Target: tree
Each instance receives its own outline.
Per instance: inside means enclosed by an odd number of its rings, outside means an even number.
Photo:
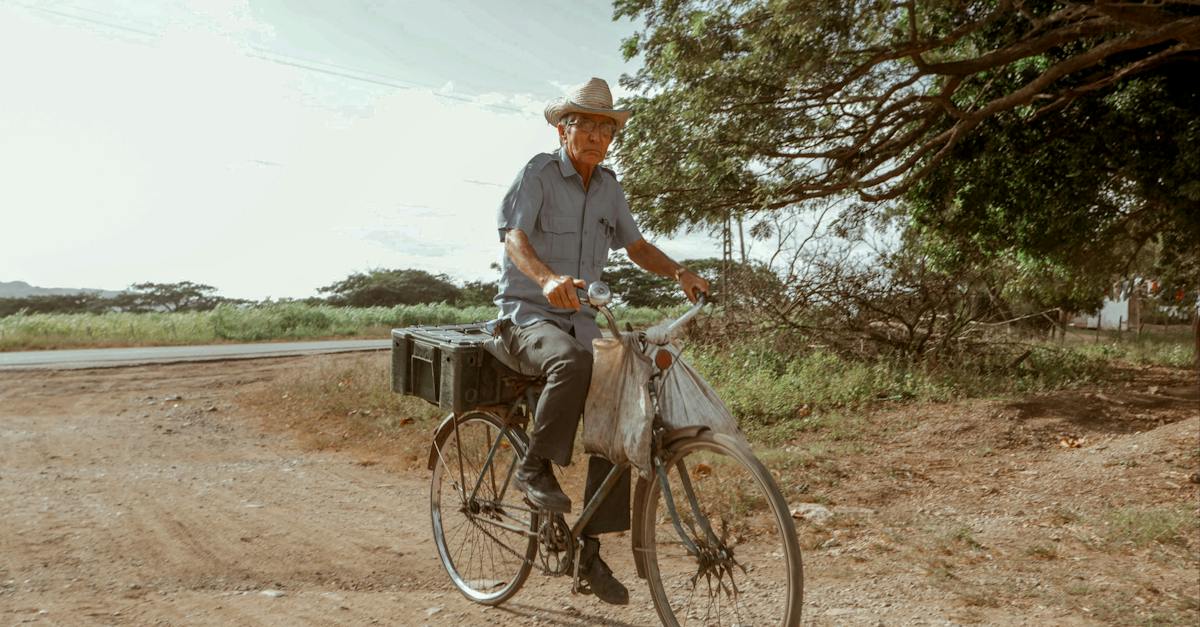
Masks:
[[[616,15],[642,19],[647,28],[624,43],[626,58],[643,54],[644,66],[621,84],[643,94],[627,101],[636,110],[617,149],[631,201],[654,231],[669,231],[686,224],[718,224],[728,211],[768,211],[812,199],[845,194],[869,203],[897,198],[938,167],[956,145],[1000,114],[1013,113],[1028,120],[1059,110],[1168,63],[1186,63],[1193,71],[1200,42],[1200,17],[1192,2],[1166,0],[1162,2],[972,0],[843,1],[818,3],[796,0],[753,0],[714,3],[701,0],[616,0]]]
[[[623,253],[613,257],[603,271],[602,280],[607,283],[616,298],[623,304],[636,307],[663,307],[678,303],[679,291],[677,282],[645,271],[631,262]]]
[[[0,298],[0,317],[8,316],[22,312],[30,314],[39,313],[99,313],[110,310],[113,306],[113,299],[104,297],[95,292],[83,292],[74,294],[58,294],[34,295],[22,297]]]
[[[173,312],[178,311],[202,311],[211,309],[226,299],[215,295],[216,288],[208,285],[195,283],[189,280],[175,283],[162,283],[146,282],[132,284],[127,291],[112,299],[113,305],[128,311],[138,312],[159,311]]]
[[[1076,306],[1096,300],[1111,280],[1152,259],[1153,271],[1190,286],[1200,283],[1194,259],[1200,256],[1200,95],[1194,78],[1200,70],[1200,10],[1194,2],[1166,0],[1160,2],[975,0],[904,0],[892,3],[864,2],[617,0],[616,14],[641,19],[646,28],[625,42],[626,56],[643,55],[644,66],[622,84],[640,94],[626,101],[636,111],[616,148],[632,207],[650,232],[715,227],[732,215],[746,216],[761,233],[777,214],[811,204],[842,201],[840,231],[853,234],[872,220],[894,220],[915,232],[907,244],[933,277],[1001,268],[1017,282],[996,295],[1032,306]]]
[[[963,140],[946,153],[945,159],[907,194],[912,215],[920,229],[936,234],[958,254],[986,261],[999,257],[1017,257],[1027,264],[1046,266],[1047,277],[1085,273],[1106,286],[1118,277],[1134,272],[1169,275],[1200,286],[1200,273],[1183,261],[1200,257],[1200,88],[1195,79],[1196,68],[1176,63],[1119,84],[1094,97],[1026,121],[1016,114],[1001,114],[981,125],[980,132]]]
[[[605,269],[602,277],[622,304],[638,307],[668,307],[684,303],[684,296],[678,284],[675,280],[650,273],[643,270],[622,254],[614,257]],[[739,301],[748,301],[756,295],[783,291],[778,277],[762,263],[733,263],[729,268],[729,280],[738,284],[742,288],[738,293]],[[716,258],[682,260],[680,263],[708,281],[710,286],[709,300],[713,302],[727,304],[725,295],[721,293],[723,261]]]
[[[413,269],[374,269],[364,273],[355,273],[342,280],[318,289],[319,293],[329,294],[330,303],[355,307],[384,306],[445,302],[454,303],[459,297],[459,290],[445,274],[433,275],[423,270]]]
[[[463,284],[457,301],[459,305],[470,306],[483,306],[492,305],[498,292],[498,281],[468,281]],[[498,262],[489,263],[489,268],[497,273],[502,269]]]
[[[457,304],[464,306],[483,306],[492,305],[498,292],[498,281],[467,281],[463,285],[456,300]]]

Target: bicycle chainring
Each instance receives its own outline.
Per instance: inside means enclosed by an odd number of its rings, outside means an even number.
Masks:
[[[565,575],[571,571],[575,553],[570,530],[562,516],[557,513],[542,522],[538,532],[539,554],[541,568],[545,573],[553,575]]]

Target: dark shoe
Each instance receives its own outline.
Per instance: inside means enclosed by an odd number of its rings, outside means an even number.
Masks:
[[[525,493],[527,497],[536,507],[554,512],[567,513],[571,510],[571,501],[563,492],[554,475],[549,460],[530,458],[518,468],[514,476],[514,485]]]
[[[587,583],[587,589],[603,602],[616,605],[627,605],[629,601],[629,594],[627,589],[614,577],[610,568],[599,556],[600,542],[595,538],[584,536],[583,540],[584,544],[581,550],[579,574],[581,580]]]

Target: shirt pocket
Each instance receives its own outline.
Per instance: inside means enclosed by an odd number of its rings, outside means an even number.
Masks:
[[[546,246],[544,251],[537,251],[545,254],[545,260],[578,260],[579,251],[579,221],[576,217],[544,214],[539,217],[539,226],[545,237]]]
[[[593,254],[593,262],[598,273],[603,270],[616,237],[616,228],[610,217],[599,217],[595,232]]]

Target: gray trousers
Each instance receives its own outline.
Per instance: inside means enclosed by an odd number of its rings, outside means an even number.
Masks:
[[[548,378],[535,409],[534,422],[529,434],[529,453],[547,459],[563,467],[570,464],[575,436],[585,403],[592,372],[592,354],[580,341],[551,322],[542,321],[523,327],[508,323],[500,325],[500,333],[506,347],[512,355],[542,372]],[[582,531],[586,535],[623,531],[630,529],[630,472],[626,468],[614,487]],[[590,456],[584,498],[585,507],[614,465],[602,457]]]

